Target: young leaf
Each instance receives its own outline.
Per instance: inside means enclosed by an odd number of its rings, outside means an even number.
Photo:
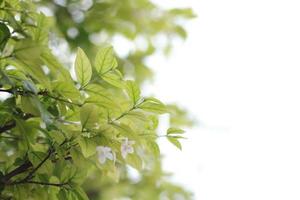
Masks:
[[[77,186],[73,191],[77,198],[77,200],[89,200],[88,196],[87,195],[81,187]]]
[[[172,134],[183,134],[185,131],[181,129],[177,128],[172,128],[172,127],[167,130],[167,135]]]
[[[122,79],[122,76],[119,71],[116,70],[106,73],[102,76],[103,80],[112,85],[118,88],[122,88],[124,87],[124,83]]]
[[[94,141],[90,139],[82,137],[78,141],[80,147],[82,151],[83,156],[87,158],[88,157],[96,153],[96,145]]]
[[[155,141],[149,140],[148,142],[147,140],[147,145],[150,151],[151,152],[152,152],[155,157],[159,158],[160,154],[160,149],[158,145]]]
[[[134,154],[128,154],[126,160],[126,162],[134,168],[138,170],[141,170],[143,168],[143,164],[141,159],[138,155]]]
[[[146,98],[144,102],[139,106],[139,108],[149,112],[160,114],[166,113],[167,112],[167,108],[166,107],[163,103],[158,100],[154,98]]]
[[[117,62],[115,56],[114,58],[113,49],[110,45],[109,47],[107,47],[100,49],[97,53],[95,60],[95,66],[96,70],[100,76],[104,74],[117,67]]]
[[[8,28],[4,23],[0,23],[0,50],[1,50],[5,47],[6,43],[8,40],[10,36],[10,32]]]
[[[39,93],[38,92],[38,91],[35,85],[32,81],[26,80],[25,81],[24,79],[23,84],[24,89],[35,94]]]
[[[89,82],[91,78],[92,74],[92,70],[90,62],[88,58],[84,52],[81,48],[78,48],[77,53],[77,54],[75,62],[75,70],[76,76],[78,80],[82,87],[86,86]]]
[[[128,80],[127,82],[126,80],[126,85],[125,89],[126,89],[128,95],[132,101],[134,105],[137,103],[140,98],[140,90],[138,86],[132,81]]]
[[[94,127],[99,120],[99,115],[97,107],[93,104],[88,103],[81,107],[80,112],[80,121],[81,119],[82,128],[89,128]]]
[[[169,141],[170,142],[174,145],[179,149],[182,150],[182,148],[181,144],[178,140],[177,138],[171,137],[167,137],[167,138]]]

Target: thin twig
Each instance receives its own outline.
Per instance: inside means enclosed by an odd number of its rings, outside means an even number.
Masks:
[[[144,101],[145,100],[142,101],[139,103],[130,108],[129,110],[121,114],[121,115],[114,119],[108,122],[108,124],[110,124],[114,123],[114,122],[119,120],[130,113],[132,111],[139,108],[137,107],[142,104]]]
[[[27,171],[31,166],[32,168],[32,163],[29,161],[27,161],[21,165],[7,174],[3,176],[0,180],[0,184],[1,183],[5,185],[8,183],[11,178],[17,175]]]
[[[16,122],[17,121],[13,120],[9,122],[8,123],[1,127],[0,128],[0,134],[1,134],[15,127],[16,126]],[[24,120],[26,120],[33,117],[33,115],[28,113],[25,113],[23,117],[21,118]]]
[[[49,186],[61,187],[65,185],[66,185],[70,184],[68,182],[62,183],[51,183],[47,182],[31,181],[26,181],[22,182],[17,182],[9,184],[10,185],[26,184],[35,184]]]
[[[50,148],[47,155],[34,169],[22,180],[19,182],[27,181],[31,179],[36,171],[47,161],[54,151],[54,149],[52,148]]]

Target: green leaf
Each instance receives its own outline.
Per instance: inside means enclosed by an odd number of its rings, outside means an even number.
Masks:
[[[59,178],[55,176],[51,176],[49,179],[49,180],[50,183],[54,183],[59,184],[60,182]],[[58,194],[60,190],[60,188],[58,187],[49,187],[49,192],[56,194]]]
[[[90,128],[95,127],[99,120],[99,115],[97,106],[93,104],[88,103],[81,107],[80,112],[80,118],[82,126],[82,129],[86,128]]]
[[[61,200],[65,200],[70,199],[69,196],[68,192],[69,194],[69,190],[63,188],[63,189],[60,190],[58,195],[58,199]]]
[[[185,131],[181,129],[177,128],[172,128],[172,127],[167,130],[167,135],[168,135],[171,134],[169,135],[174,134],[183,134]]]
[[[128,154],[126,158],[126,162],[133,167],[138,170],[142,170],[143,164],[143,163],[141,159],[138,155],[134,154]]]
[[[108,83],[118,88],[122,88],[124,87],[124,83],[122,79],[122,75],[119,71],[115,70],[113,71],[109,71],[111,72],[106,73],[102,76],[103,80],[104,80]]]
[[[73,191],[76,196],[78,200],[89,200],[88,196],[86,194],[82,188],[78,186],[76,187],[75,187]]]
[[[124,123],[112,123],[111,125],[117,130],[118,130],[121,135],[130,139],[137,140],[138,140],[138,136],[137,135],[131,128],[131,127]]]
[[[38,91],[35,85],[32,81],[26,80],[24,80],[23,83],[24,89],[27,91],[29,91],[35,94],[39,93],[38,92]]]
[[[0,50],[2,51],[5,46],[7,42],[10,37],[10,32],[8,28],[4,23],[0,23]]]
[[[126,80],[126,85],[125,89],[126,89],[128,95],[132,101],[134,105],[139,101],[140,97],[140,92],[141,94],[139,87],[133,82],[135,81],[132,81],[128,80],[127,82]]]
[[[86,157],[86,158],[91,156],[95,154],[96,152],[96,146],[97,146],[95,142],[91,139],[83,137],[78,140],[78,142],[80,147],[82,151],[83,156]]]
[[[92,74],[92,70],[90,62],[88,58],[84,52],[81,48],[78,48],[75,63],[75,70],[76,76],[78,80],[82,87],[86,86],[89,82],[91,78]]]
[[[77,103],[81,103],[81,96],[79,91],[75,86],[75,85],[69,82],[57,81],[52,83],[54,90],[58,93],[63,97],[67,99],[71,99],[72,101]]]
[[[166,113],[167,111],[167,109],[165,105],[160,101],[154,98],[146,98],[144,102],[140,105],[138,106],[139,108],[149,112],[160,114]]]
[[[147,140],[147,145],[149,149],[154,155],[154,156],[158,158],[160,155],[160,149],[157,143],[151,140],[149,140],[148,142]]]
[[[113,49],[110,45],[109,47],[107,47],[100,49],[97,53],[95,60],[95,68],[97,72],[100,76],[105,74],[110,71],[116,68],[117,66],[117,62],[115,57],[114,56]]]
[[[178,140],[177,138],[171,137],[167,137],[169,141],[170,142],[174,145],[179,149],[182,150],[182,148],[181,144]]]
[[[38,107],[32,102],[31,97],[25,96],[21,96],[21,109],[22,109],[24,113],[28,113],[32,114],[36,116],[39,116],[40,114]]]

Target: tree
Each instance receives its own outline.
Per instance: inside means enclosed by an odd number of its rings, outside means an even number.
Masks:
[[[156,98],[143,96],[139,87],[150,74],[150,70],[143,62],[158,49],[154,48],[155,38],[162,35],[170,40],[163,48],[167,51],[171,47],[171,37],[178,36],[185,37],[185,31],[177,22],[178,18],[184,19],[194,17],[190,9],[162,10],[148,0],[126,1],[83,1],[89,3],[83,4],[79,1],[38,1],[0,0],[0,92],[1,96],[0,107],[0,183],[1,199],[118,199],[124,197],[132,199],[157,199],[164,198],[175,199],[179,196],[185,199],[190,199],[190,193],[168,180],[168,176],[161,168],[161,159],[157,139],[161,137],[166,138],[177,147],[181,148],[179,139],[184,137],[181,126],[191,124],[184,111],[175,105],[165,105]],[[112,46],[105,44],[95,44],[91,37],[98,34],[106,34],[106,38],[111,39],[119,35],[133,41],[140,39],[146,42],[146,48],[136,50],[123,57],[117,57]],[[58,46],[50,44],[56,41],[65,42],[76,55],[74,65],[62,64],[73,61],[63,59],[62,52]],[[165,113],[170,115],[171,126],[166,133],[156,133],[160,115]],[[133,168],[139,171],[139,179],[135,180],[127,173]],[[137,82],[123,78],[128,77],[136,78]]]

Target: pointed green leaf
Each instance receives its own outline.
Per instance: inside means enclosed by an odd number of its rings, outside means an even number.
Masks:
[[[88,103],[81,107],[80,112],[80,118],[82,126],[82,128],[89,128],[94,127],[99,120],[99,115],[97,107],[93,104]]]
[[[122,75],[119,71],[115,70],[110,72],[109,72],[105,74],[102,76],[103,80],[112,85],[118,88],[122,88],[124,87],[124,83],[122,79]]]
[[[88,157],[96,153],[96,146],[95,142],[88,138],[81,137],[78,141],[80,147],[82,151],[82,153],[84,157]]]
[[[146,98],[144,102],[143,103],[139,105],[139,108],[149,112],[160,114],[166,113],[167,112],[167,108],[166,107],[163,103],[158,100],[154,98]]]
[[[86,194],[82,188],[78,186],[73,190],[73,191],[77,198],[77,200],[89,200],[88,196]]]
[[[38,91],[35,85],[32,81],[26,80],[23,81],[23,86],[25,90],[33,93],[36,94],[38,93]]]
[[[0,23],[0,50],[1,50],[5,47],[6,43],[8,40],[10,36],[10,32],[8,28],[4,23]]]
[[[170,142],[174,145],[179,149],[182,150],[182,148],[181,144],[178,140],[177,138],[171,137],[167,137],[169,141]]]
[[[167,132],[168,136],[170,134],[183,134],[185,131],[181,129],[177,128],[172,128],[172,127],[168,129]]]
[[[75,70],[76,76],[78,80],[82,87],[86,86],[89,82],[91,78],[92,74],[92,70],[90,62],[88,58],[84,52],[81,48],[78,48],[77,53],[77,54],[75,62]]]
[[[113,49],[110,45],[109,47],[107,47],[100,49],[97,53],[95,60],[95,66],[96,70],[100,76],[104,74],[117,67],[117,62],[115,57],[114,56]]]
[[[134,105],[137,103],[140,98],[140,92],[141,94],[139,87],[133,82],[135,81],[132,81],[128,80],[127,82],[126,80],[126,85],[125,89],[126,89],[128,95],[132,101]]]

